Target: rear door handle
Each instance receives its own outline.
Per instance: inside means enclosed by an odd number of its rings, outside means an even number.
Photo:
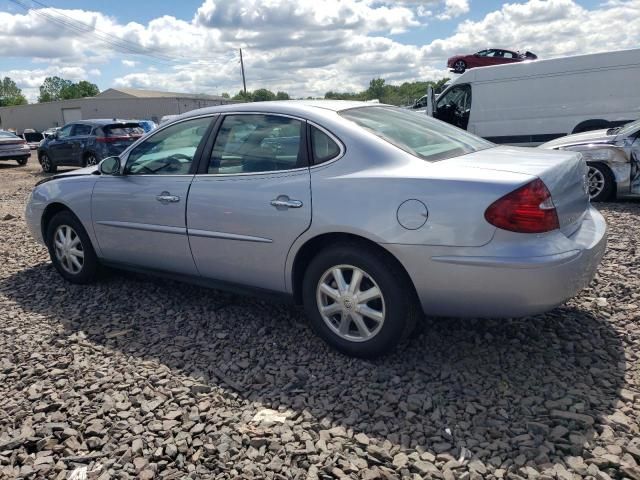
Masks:
[[[157,200],[162,203],[175,203],[180,201],[180,197],[175,195],[172,195],[168,192],[165,191],[161,193],[162,194],[156,196],[156,200]]]
[[[281,195],[275,199],[271,200],[270,204],[275,207],[279,209],[292,208],[300,208],[303,206],[303,202],[299,201],[300,200],[289,199],[289,197],[285,195]]]

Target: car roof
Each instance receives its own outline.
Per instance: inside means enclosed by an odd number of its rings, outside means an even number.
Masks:
[[[329,111],[336,112],[359,107],[388,106],[384,104],[378,103],[358,101],[334,100],[283,100],[281,101],[272,101],[230,104],[203,108],[190,111],[171,119],[172,121],[201,115],[229,112],[260,112],[287,114],[304,116],[310,114]]]
[[[138,120],[121,119],[117,119],[111,118],[113,119],[90,119],[74,121],[68,124],[86,124],[90,125],[99,126],[111,124],[126,123],[138,123]]]

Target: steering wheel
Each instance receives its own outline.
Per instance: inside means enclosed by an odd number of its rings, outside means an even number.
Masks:
[[[185,160],[189,162],[193,159],[189,156],[185,154],[180,153],[176,153],[166,158],[169,160]]]

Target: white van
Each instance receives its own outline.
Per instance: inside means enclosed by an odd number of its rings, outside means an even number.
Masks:
[[[431,94],[426,113],[496,143],[529,146],[537,145],[568,134],[597,129],[616,127],[640,118],[640,49],[627,50],[476,68],[467,71],[454,80],[451,84],[436,100]]]

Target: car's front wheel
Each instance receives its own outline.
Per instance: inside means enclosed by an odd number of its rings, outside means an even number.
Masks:
[[[461,60],[459,60],[454,63],[454,71],[457,73],[462,73],[467,69],[467,65],[465,61]]]
[[[607,166],[599,163],[588,163],[588,180],[589,196],[592,201],[596,202],[609,200],[613,197],[615,190],[615,179],[612,173]]]
[[[97,156],[93,153],[89,153],[85,156],[84,165],[85,167],[94,166],[98,164],[99,160]]]
[[[23,166],[27,164],[29,158],[27,155],[26,157],[22,157],[16,160],[18,164],[18,165]]]
[[[46,237],[48,249],[53,264],[62,277],[73,283],[84,284],[91,283],[96,277],[98,270],[98,260],[86,231],[79,220],[70,211],[63,211],[58,213],[52,218],[47,227]]]
[[[383,253],[356,244],[344,243],[321,251],[310,263],[305,273],[303,284],[303,298],[305,310],[313,328],[327,343],[345,354],[360,357],[375,357],[388,353],[414,329],[418,310],[412,285],[400,267]]]
[[[48,155],[47,153],[42,153],[40,157],[40,162],[43,172],[48,173],[55,173],[57,170],[57,166],[53,163],[51,159]]]

